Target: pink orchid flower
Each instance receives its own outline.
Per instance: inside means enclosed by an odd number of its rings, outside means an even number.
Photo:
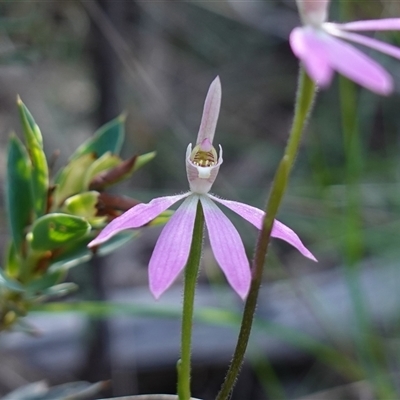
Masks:
[[[138,204],[108,224],[93,241],[89,243],[89,247],[96,246],[106,241],[119,232],[126,229],[138,228],[148,223],[179,200],[185,199],[164,227],[154,249],[149,264],[149,282],[151,291],[156,299],[170,286],[187,263],[192,240],[192,235],[198,202],[201,202],[210,242],[215,258],[233,289],[244,299],[249,291],[251,279],[250,267],[242,241],[236,229],[215,203],[221,203],[251,223],[258,229],[262,227],[264,212],[254,207],[242,203],[221,199],[208,193],[223,161],[221,145],[219,148],[219,157],[212,144],[220,108],[221,96],[221,85],[218,76],[210,86],[205,102],[203,114],[195,148],[190,143],[186,152],[186,168],[190,191],[183,194],[156,198],[146,204]],[[315,261],[316,259],[292,230],[280,222],[275,220],[271,236],[284,240],[294,246],[305,256]]]
[[[400,48],[353,32],[362,31],[375,31],[400,30],[400,18],[358,21],[341,24],[326,22],[330,0],[296,0],[304,27],[294,28],[290,36],[290,45],[295,55],[302,61],[309,76],[321,87],[327,87],[331,81],[335,70],[355,82],[378,94],[387,95],[393,91],[393,80],[387,71],[378,63],[357,49],[341,39],[347,40],[373,49],[400,59]]]

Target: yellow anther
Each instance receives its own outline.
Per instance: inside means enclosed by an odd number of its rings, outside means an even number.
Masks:
[[[213,166],[217,164],[217,155],[216,151],[213,146],[210,151],[204,151],[200,149],[200,145],[197,145],[193,150],[190,157],[191,160],[194,165],[202,167],[209,167]]]

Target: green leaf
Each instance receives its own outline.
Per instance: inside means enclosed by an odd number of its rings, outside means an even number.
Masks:
[[[25,289],[23,287],[19,282],[12,279],[7,276],[2,268],[0,268],[0,288],[4,287],[11,291],[16,292],[24,292]]]
[[[139,236],[140,231],[136,230],[132,230],[128,231],[124,231],[119,233],[111,238],[106,242],[104,244],[100,245],[96,252],[96,255],[103,256],[107,255],[111,253],[123,245],[127,243],[133,239]]]
[[[69,294],[78,290],[78,285],[72,282],[66,282],[55,285],[46,289],[41,292],[40,297],[40,301],[48,300],[48,299],[52,298],[61,297]]]
[[[40,130],[29,111],[19,97],[17,100],[24,135],[27,146],[28,153],[32,164],[31,184],[35,214],[38,217],[42,216],[46,211],[49,182],[49,177],[47,161],[43,149],[42,135],[41,135]]]
[[[152,152],[146,153],[137,157],[132,173],[136,171],[143,166],[149,162],[156,156],[156,152],[154,151]]]
[[[100,190],[126,179],[132,175],[136,170],[144,165],[148,162],[154,157],[156,153],[152,152],[141,156],[135,156],[129,159],[120,162],[114,167],[96,175],[97,174],[92,174],[89,176],[88,187],[92,189]]]
[[[125,128],[124,128],[126,117],[125,113],[107,123],[97,130],[94,135],[85,142],[76,150],[71,159],[75,159],[87,153],[95,153],[97,157],[100,157],[107,152],[110,152],[114,154],[119,154],[122,146],[125,134]]]
[[[58,213],[53,213],[44,216],[35,221],[31,231],[28,235],[28,239],[33,250],[40,251],[44,251],[53,250],[65,246],[87,234],[91,228],[90,224],[83,218],[71,215]]]
[[[19,274],[20,270],[20,260],[17,254],[16,253],[14,242],[9,242],[7,247],[5,265],[5,272],[9,277],[13,278],[17,278]]]
[[[88,191],[69,197],[64,203],[64,210],[70,214],[87,218],[95,216],[97,212],[96,204],[97,204],[100,193],[96,191]]]
[[[171,210],[167,210],[161,213],[161,214],[151,221],[149,222],[147,226],[157,226],[166,224],[174,213],[175,212]]]
[[[59,269],[56,271],[46,271],[46,273],[38,278],[34,279],[35,280],[30,281],[28,285],[26,285],[26,290],[28,293],[36,295],[36,294],[56,285],[64,279],[65,279],[67,273],[65,269]]]
[[[16,249],[19,253],[23,252],[21,247],[25,237],[25,229],[31,222],[33,211],[33,203],[31,193],[31,164],[27,153],[21,141],[13,134],[9,140],[8,149],[7,171],[6,186],[6,207],[11,235]]]
[[[41,133],[39,128],[34,119],[32,115],[28,109],[22,101],[18,95],[17,99],[17,103],[19,110],[22,125],[25,138],[29,146],[32,141],[36,143],[41,147],[43,147],[43,141]]]
[[[100,193],[96,191],[88,191],[69,197],[64,203],[62,210],[63,212],[77,216],[84,217],[94,227],[103,227],[108,217],[104,216],[96,216],[98,211],[96,205],[97,205]]]
[[[89,153],[81,156],[81,157],[71,160],[58,175],[55,181],[57,186],[53,194],[53,200],[55,208],[59,207],[70,196],[78,194],[83,191],[87,191],[84,187],[85,176],[87,171],[91,164],[95,161],[95,157],[93,153]]]
[[[75,245],[69,248],[64,252],[55,258],[49,270],[50,271],[55,271],[61,268],[71,268],[88,261],[92,258],[94,254],[92,250],[87,247],[88,243],[95,237],[92,234],[91,237],[82,239]],[[109,254],[139,235],[139,231],[135,230],[136,231],[127,231],[121,232],[113,237],[105,243],[100,246],[96,251],[96,255],[101,256]]]
[[[87,190],[91,181],[95,176],[105,171],[112,169],[121,163],[121,159],[117,156],[114,155],[110,152],[106,152],[99,158],[92,163],[87,170],[85,174],[84,186]]]

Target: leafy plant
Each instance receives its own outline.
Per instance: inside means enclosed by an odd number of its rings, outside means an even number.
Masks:
[[[90,259],[95,252],[101,255],[107,254],[135,236],[136,232],[123,232],[98,251],[88,250],[87,245],[107,223],[129,208],[138,204],[137,200],[124,198],[106,193],[105,189],[129,177],[138,169],[154,158],[155,152],[135,156],[123,161],[119,155],[125,136],[124,128],[125,116],[121,115],[103,126],[71,155],[67,164],[52,179],[43,147],[42,134],[33,117],[19,97],[17,101],[24,139],[22,142],[14,133],[9,139],[6,185],[6,209],[11,237],[4,263],[4,267],[0,269],[0,331],[17,327],[26,328],[20,318],[26,315],[33,305],[50,297],[63,295],[77,288],[73,283],[62,283],[68,269]],[[166,214],[159,221],[165,220]]]

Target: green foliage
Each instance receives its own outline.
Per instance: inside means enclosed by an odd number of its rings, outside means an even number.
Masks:
[[[49,271],[42,275],[37,278],[31,280],[25,287],[26,291],[28,295],[33,296],[46,290],[61,282],[66,276],[66,271],[60,269],[56,271]]]
[[[115,154],[119,154],[124,140],[125,132],[124,126],[126,117],[124,113],[102,127],[89,139],[80,146],[78,148],[72,156],[71,159],[75,159],[85,154],[94,153],[96,157],[100,157],[104,154],[108,152]]]
[[[33,200],[31,194],[31,164],[27,153],[21,141],[13,134],[9,140],[8,151],[6,189],[6,208],[9,219],[9,225],[15,249],[22,254],[22,244],[24,240],[25,234],[24,230],[30,223],[33,216]]]
[[[1,268],[0,270],[0,291],[1,293],[1,288],[5,288],[11,291],[16,292],[23,292],[24,288],[18,282],[14,280],[9,278],[4,272]]]
[[[5,262],[6,269],[5,270],[5,274],[10,277],[14,278],[18,277],[19,272],[20,268],[20,261],[15,249],[15,242],[10,241],[8,245],[7,250]]]
[[[58,175],[55,181],[56,187],[53,196],[53,208],[57,208],[61,206],[64,201],[70,196],[77,194],[87,189],[84,186],[86,172],[91,165],[96,159],[93,153],[88,153],[71,160]]]
[[[125,208],[137,204],[137,200],[130,200],[113,195],[101,194],[105,188],[129,177],[132,173],[152,159],[155,153],[132,157],[124,161],[118,155],[123,143],[125,115],[122,115],[103,126],[71,156],[67,165],[59,171],[52,183],[49,178],[49,169],[43,147],[42,135],[32,115],[19,97],[17,101],[25,144],[14,135],[10,137],[7,156],[6,203],[11,239],[7,251],[4,268],[0,269],[0,331],[17,326],[28,332],[33,330],[18,318],[26,315],[33,304],[55,296],[60,296],[76,289],[76,285],[71,283],[63,283],[68,269],[89,260],[95,253],[86,246],[105,225]],[[138,235],[138,231],[121,233],[94,251],[100,255],[107,254]],[[154,223],[165,222],[168,214]]]
[[[45,154],[43,150],[43,143],[40,130],[29,111],[19,98],[17,101],[25,139],[27,145],[27,149],[31,163],[31,189],[33,197],[34,210],[37,217],[41,216],[45,213],[47,205],[47,195],[49,184],[49,178],[48,167]]]
[[[66,214],[57,213],[53,213],[43,216],[35,221],[29,234],[28,239],[31,248],[36,251],[45,251],[58,249],[78,239],[87,234],[90,230],[91,226],[84,218]]]
[[[93,255],[93,251],[88,248],[87,245],[94,237],[85,237],[72,245],[66,246],[60,254],[56,255],[52,261],[52,264],[49,271],[65,270],[65,269],[73,267],[89,260],[90,260]],[[96,250],[96,255],[103,256],[109,254],[134,238],[138,236],[139,232],[137,231],[126,231],[118,234],[113,237]]]
[[[84,177],[84,187],[87,188],[89,187],[92,180],[98,175],[105,172],[113,169],[118,166],[121,162],[121,160],[118,156],[114,155],[109,151],[108,151],[98,158],[89,166],[87,171]]]
[[[136,171],[140,168],[145,165],[150,161],[156,156],[156,152],[154,151],[152,152],[146,153],[137,157],[133,170],[130,172],[132,173]]]
[[[63,206],[62,211],[66,213],[85,218],[93,227],[99,227],[103,226],[106,221],[107,217],[105,216],[97,216],[97,206],[99,199],[100,193],[96,191],[87,191],[72,196],[66,199]]]
[[[69,197],[64,203],[64,207],[66,211],[71,214],[88,218],[95,216],[96,212],[96,206],[98,199],[100,193],[96,191],[89,191],[85,192]]]

